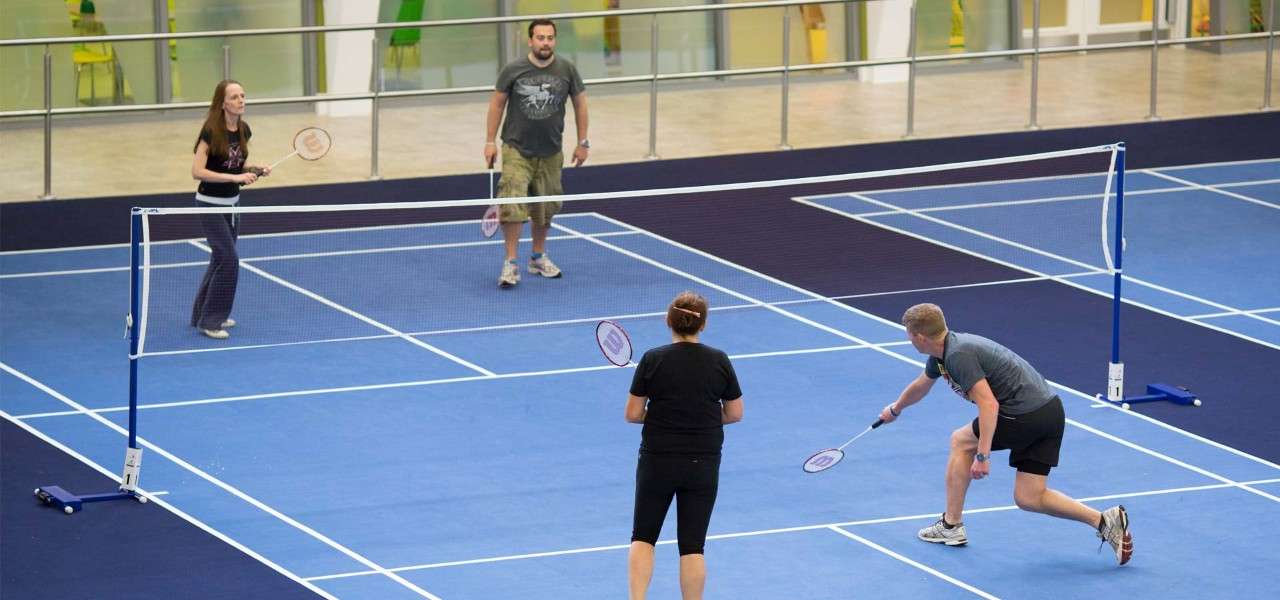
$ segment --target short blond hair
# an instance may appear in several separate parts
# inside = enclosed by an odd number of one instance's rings
[[[909,333],[921,334],[932,339],[940,337],[947,332],[947,326],[942,309],[937,305],[930,303],[922,303],[913,306],[906,310],[902,318],[902,323]]]

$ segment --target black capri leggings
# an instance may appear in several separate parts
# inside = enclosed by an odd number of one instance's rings
[[[688,456],[641,454],[638,461],[636,477],[636,490],[632,540],[656,544],[665,518],[673,497],[677,499],[678,544],[680,555],[702,554],[710,519],[718,491],[719,456],[692,457]]]

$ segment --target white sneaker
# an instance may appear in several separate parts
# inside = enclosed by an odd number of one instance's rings
[[[965,528],[962,522],[948,529],[944,524],[944,518],[940,517],[938,521],[927,527],[921,529],[918,533],[918,538],[924,541],[934,543],[940,543],[950,546],[958,546],[967,544],[967,537]]]
[[[1098,538],[1104,542],[1110,544],[1114,551],[1119,565],[1124,565],[1130,560],[1133,552],[1133,545],[1126,509],[1121,505],[1117,505],[1102,512],[1102,524],[1097,533]]]
[[[228,339],[231,335],[224,329],[200,329],[201,333],[210,338],[221,340]]]
[[[542,275],[547,278],[558,278],[562,276],[561,270],[544,254],[541,258],[535,259],[530,259],[528,266],[529,273]]]
[[[221,325],[221,329],[227,329],[235,326],[238,323],[234,319],[228,318]]]
[[[504,261],[499,280],[499,286],[502,288],[509,288],[514,286],[520,282],[520,274],[515,263],[508,261]]]

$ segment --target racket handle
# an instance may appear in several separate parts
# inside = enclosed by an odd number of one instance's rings
[[[874,429],[884,424],[884,420],[883,419],[879,419],[871,425],[871,428]]]
[[[270,167],[273,171],[279,164],[290,158],[299,154],[299,152],[295,150],[295,151],[273,163]]]

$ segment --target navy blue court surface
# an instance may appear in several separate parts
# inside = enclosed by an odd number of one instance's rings
[[[1126,413],[1091,398],[1105,386],[1110,282],[1089,257],[1097,243],[1066,234],[1028,253],[1018,236],[1045,237],[1066,199],[1042,197],[1024,183],[876,191],[786,199],[788,213],[890,239],[876,276],[903,283],[891,290],[819,282],[856,272],[791,273],[742,247],[721,251],[618,213],[585,212],[558,216],[551,248],[567,276],[560,280],[526,279],[501,298],[490,273],[468,274],[449,266],[468,254],[497,255],[497,241],[474,243],[476,224],[436,225],[440,246],[384,253],[388,268],[355,287],[339,276],[356,252],[415,244],[413,229],[327,233],[333,253],[295,258],[306,236],[245,237],[239,246],[244,265],[231,349],[220,350],[185,326],[186,295],[156,307],[150,348],[166,353],[143,359],[139,434],[146,449],[141,482],[154,501],[321,595],[339,598],[611,598],[624,596],[638,429],[621,418],[632,370],[607,365],[594,343],[595,321],[612,316],[626,327],[639,351],[668,342],[660,314],[674,293],[690,288],[707,296],[714,310],[703,340],[733,356],[745,396],[746,420],[727,428],[719,496],[707,543],[708,598],[1034,597],[1050,586],[1057,597],[1245,597],[1276,588],[1280,548],[1267,525],[1280,516],[1280,453],[1271,433],[1279,410],[1265,386],[1280,369],[1280,160],[1131,171],[1126,206],[1126,356],[1132,393],[1151,377],[1193,383],[1205,407],[1148,407]],[[859,440],[841,466],[816,476],[801,473],[803,458],[856,434],[919,372],[922,363],[895,321],[905,307],[930,299],[949,309],[952,328],[991,336],[1021,352],[1059,387],[1070,425],[1050,485],[1099,509],[1121,502],[1130,512],[1137,549],[1132,563],[1120,569],[1086,526],[1019,511],[1012,504],[1013,473],[998,452],[991,477],[969,487],[967,548],[934,547],[914,537],[941,512],[948,433],[976,414],[941,385],[899,421]],[[117,472],[124,453],[127,345],[121,338],[129,291],[126,246],[0,253],[0,417],[107,473]],[[158,248],[156,286],[194,291],[207,255],[191,244]],[[651,597],[678,596],[673,516],[669,516],[658,555]],[[309,333],[254,326],[254,315],[285,315],[310,314],[310,324],[355,340],[297,344]],[[97,518],[133,507],[92,505],[76,516],[33,511],[17,529]],[[917,264],[946,262],[982,285],[935,278]],[[626,273],[630,286],[594,285],[590,272]],[[280,279],[312,295],[254,294]],[[1221,422],[1226,407],[1252,418],[1199,427],[1197,419]]]

